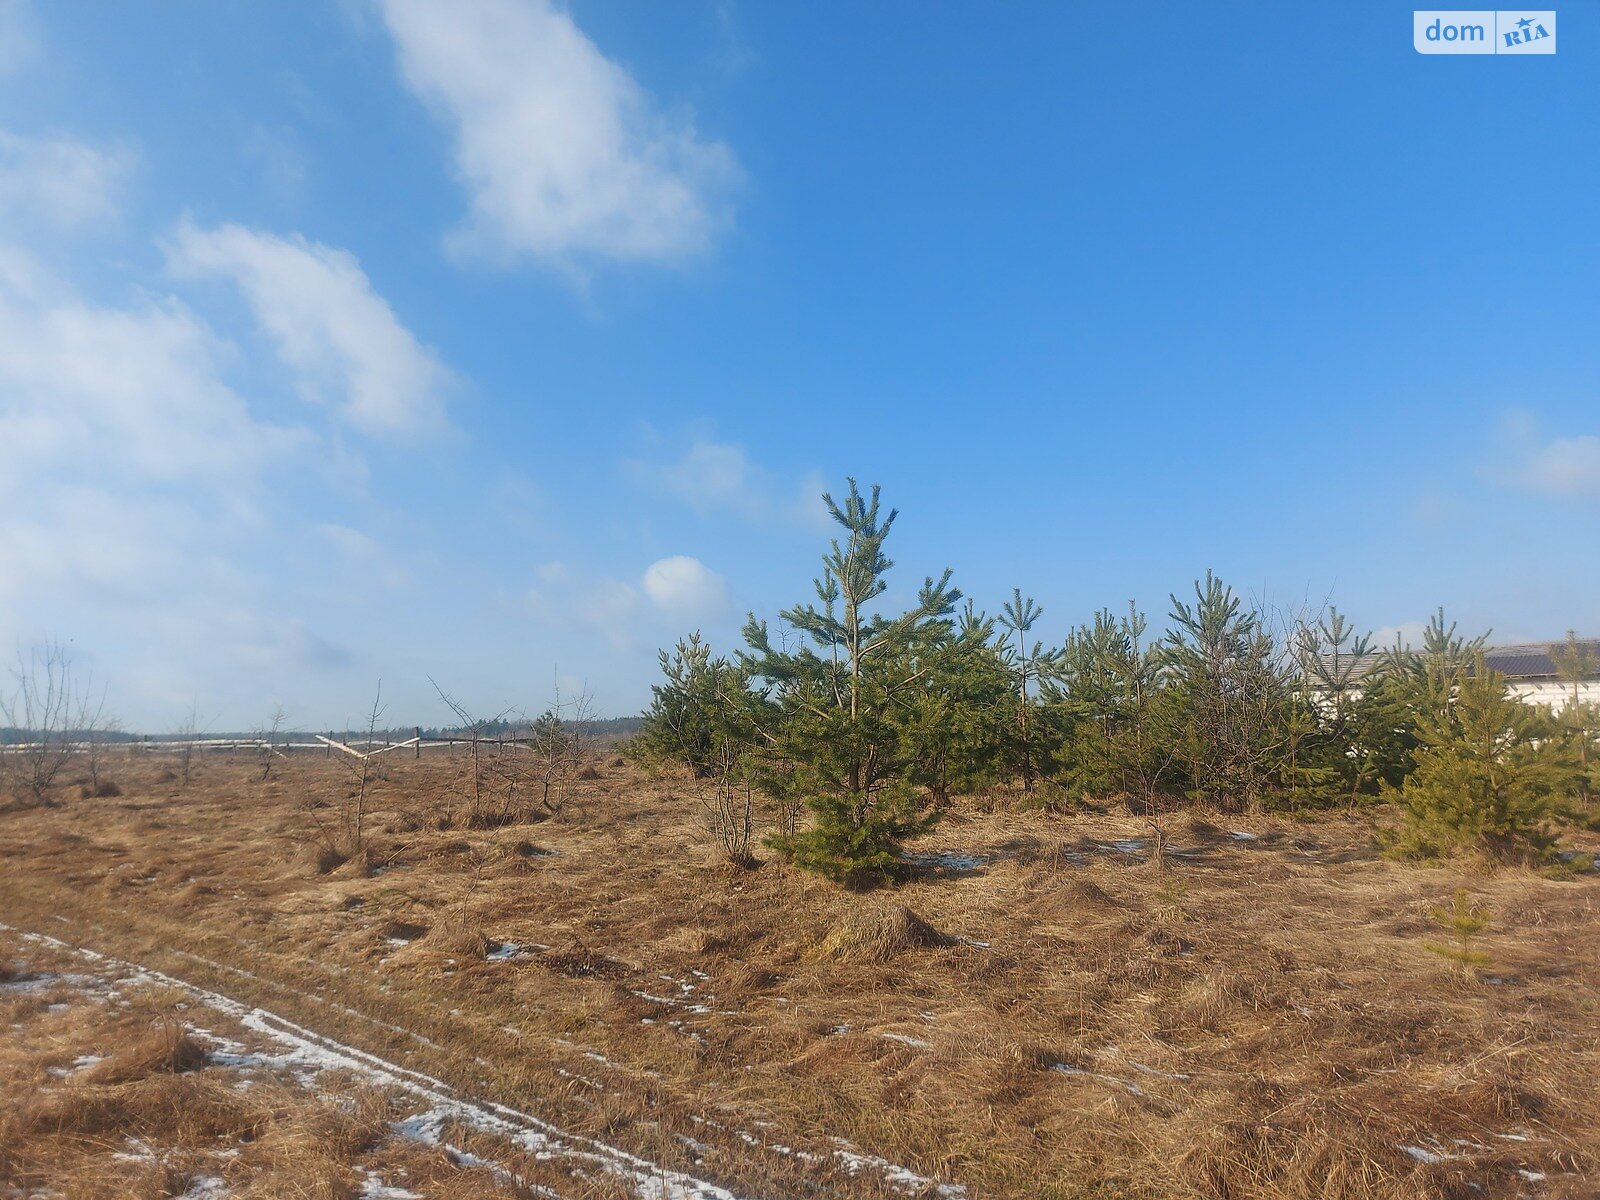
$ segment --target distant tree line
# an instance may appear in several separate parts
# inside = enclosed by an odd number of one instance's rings
[[[1138,607],[1099,612],[1053,647],[1033,635],[1043,610],[1018,589],[995,617],[981,612],[954,587],[950,570],[925,580],[908,610],[886,614],[874,610],[894,565],[884,549],[897,515],[851,482],[842,502],[823,497],[841,532],[825,554],[813,598],[780,613],[778,629],[752,615],[737,653],[719,656],[695,633],[660,655],[663,672],[637,744],[645,754],[683,764],[706,783],[709,824],[731,860],[748,862],[757,824],[770,826],[768,844],[803,866],[856,887],[893,878],[904,840],[930,827],[952,795],[1014,788],[1024,802],[1065,808],[1089,799],[1116,799],[1149,814],[1187,802],[1226,812],[1392,803],[1401,819],[1384,837],[1396,855],[1435,856],[1470,848],[1502,857],[1548,855],[1559,819],[1593,820],[1600,750],[1596,706],[1577,703],[1576,681],[1593,672],[1575,638],[1555,654],[1575,696],[1560,714],[1519,701],[1483,659],[1484,637],[1466,639],[1438,613],[1415,649],[1397,644],[1378,653],[1336,610],[1285,617],[1249,603],[1209,572],[1189,596],[1171,596],[1166,630],[1154,635]]]

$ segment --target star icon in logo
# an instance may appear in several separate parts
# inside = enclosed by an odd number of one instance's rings
[[[1525,30],[1534,23],[1530,18],[1524,17],[1517,22],[1519,27]]]

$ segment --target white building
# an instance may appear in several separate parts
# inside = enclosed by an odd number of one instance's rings
[[[1579,650],[1586,649],[1589,668],[1585,679],[1576,684],[1562,680],[1552,651],[1559,653],[1566,643],[1515,645],[1488,649],[1483,653],[1486,666],[1506,676],[1510,690],[1527,702],[1548,705],[1559,712],[1576,698],[1582,703],[1600,703],[1600,639],[1578,639]]]

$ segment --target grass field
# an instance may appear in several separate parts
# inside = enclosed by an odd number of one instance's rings
[[[857,896],[771,860],[748,872],[719,865],[701,828],[693,781],[602,758],[558,817],[488,829],[439,828],[444,797],[460,784],[461,760],[394,758],[370,796],[366,852],[342,864],[317,853],[316,827],[349,798],[350,770],[314,754],[279,762],[266,781],[256,761],[205,759],[185,787],[163,757],[126,755],[110,767],[122,794],[0,814],[0,1196],[667,1197],[1591,1197],[1600,1192],[1600,878],[1402,866],[1378,858],[1368,819],[1168,818],[1166,869],[1152,863],[1146,822],[1112,810],[1059,816],[964,800],[913,853],[914,878],[895,890]],[[1492,960],[1471,976],[1423,948],[1441,935],[1429,912],[1461,885],[1493,915],[1478,944]]]

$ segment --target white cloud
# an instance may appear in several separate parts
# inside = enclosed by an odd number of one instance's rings
[[[0,214],[12,221],[29,220],[52,226],[63,227],[111,217],[117,212],[117,196],[136,159],[127,148],[102,149],[68,137],[30,138],[0,130]],[[5,34],[0,20],[0,39]]]
[[[187,222],[177,229],[168,247],[169,268],[181,278],[225,277],[237,284],[257,320],[308,398],[336,405],[340,417],[366,434],[409,435],[437,430],[445,425],[443,394],[451,379],[448,371],[399,321],[390,306],[374,289],[353,254],[296,236],[287,238],[230,225],[204,231]]]
[[[727,592],[725,580],[693,557],[679,555],[662,559],[650,565],[643,574],[642,587],[653,603],[664,612],[677,617],[690,618],[715,616],[727,607]]]
[[[1536,448],[1529,457],[1524,472],[1524,483],[1537,490],[1560,496],[1581,496],[1600,495],[1600,436],[1580,435],[1574,437],[1554,439]]]
[[[1429,623],[1424,620],[1417,620],[1382,627],[1372,632],[1370,640],[1372,648],[1377,651],[1387,650],[1397,645],[1407,648],[1421,648]]]
[[[323,523],[315,526],[315,532],[325,540],[336,553],[344,566],[360,579],[374,580],[386,588],[395,589],[411,583],[411,576],[395,562],[388,548],[370,536],[356,529],[336,523]]]
[[[795,521],[807,525],[827,525],[828,517],[820,498],[825,489],[820,475],[813,471],[789,486],[779,482],[771,473],[754,462],[743,446],[698,437],[677,459],[654,463],[636,459],[624,461],[623,471],[646,486],[676,498],[700,515],[723,510],[751,522]]]
[[[677,460],[657,465],[636,464],[635,471],[702,515],[716,508],[728,509],[748,517],[755,517],[767,506],[766,483],[742,446],[697,440]]]
[[[190,311],[171,299],[116,308],[88,301],[12,248],[0,251],[0,413],[0,641],[3,645],[53,630],[124,639],[141,653],[181,655],[204,643],[205,628],[247,611],[251,583],[225,561],[233,542],[259,533],[262,473],[306,442],[306,433],[258,419],[220,377],[228,348]],[[230,655],[229,645],[219,640],[209,651],[218,662]],[[185,626],[169,641],[159,632],[172,622]],[[121,684],[134,692],[145,685],[144,676]]]
[[[548,0],[464,0],[442,5],[430,0],[379,0],[407,85],[448,121],[454,134],[457,173],[470,195],[470,216],[452,240],[460,250],[494,258],[531,257],[562,262],[593,257],[630,261],[675,261],[703,250],[726,219],[724,196],[739,172],[726,145],[703,139],[686,116],[666,114],[624,69],[603,55],[566,13]]]
[[[128,479],[157,483],[203,480],[219,484],[242,483],[253,477],[265,459],[297,443],[302,433],[254,420],[242,399],[222,382],[219,369],[227,351],[204,323],[176,301],[152,301],[126,309],[93,305],[67,291],[54,288],[38,269],[20,264],[14,272],[0,271],[0,444],[5,450],[0,496],[45,468],[97,483]],[[32,280],[33,290],[18,289],[17,278]]]
[[[34,15],[26,0],[0,0],[0,78],[15,74],[38,56],[40,47]]]
[[[527,610],[543,624],[557,628],[583,630],[600,635],[613,650],[624,651],[631,648],[640,600],[638,590],[621,580],[579,576],[562,563],[550,562],[535,568],[539,586],[528,589],[523,598]]]

